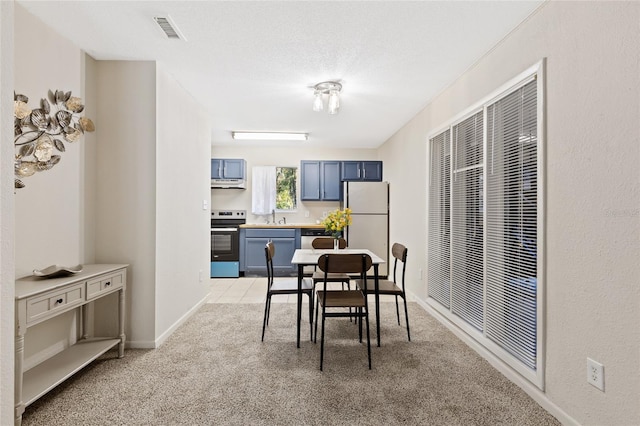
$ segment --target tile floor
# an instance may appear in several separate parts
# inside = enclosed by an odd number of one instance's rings
[[[213,278],[210,280],[211,284],[211,290],[207,303],[264,303],[266,295],[266,277],[241,277],[239,278]],[[298,297],[295,295],[276,295],[272,297],[272,303],[296,303]],[[394,301],[393,296],[380,296],[380,301]],[[295,277],[276,277],[275,280],[295,280]],[[373,303],[373,296],[369,296],[370,303]],[[303,297],[303,303],[306,303],[306,297]]]

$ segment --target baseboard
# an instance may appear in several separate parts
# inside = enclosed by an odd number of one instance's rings
[[[155,349],[162,345],[167,338],[181,325],[187,320],[205,304],[211,293],[207,293],[202,299],[181,317],[176,322],[157,338],[153,341],[139,340],[127,340],[126,344],[126,348],[137,349]]]
[[[181,317],[171,326],[162,334],[156,338],[155,343],[155,348],[160,347],[166,340],[174,331],[194,314],[205,304],[209,297],[211,293],[207,293],[202,299]]]
[[[414,301],[430,315],[446,327],[468,346],[476,352],[509,380],[519,387],[533,399],[542,407],[564,425],[572,425],[579,426],[578,422],[553,402],[536,386],[521,376],[491,352],[433,308],[413,293],[407,292],[410,300]]]

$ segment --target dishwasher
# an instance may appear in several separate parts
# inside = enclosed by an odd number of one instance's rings
[[[302,228],[301,231],[300,249],[309,249],[313,248],[312,243],[314,239],[319,237],[332,238],[325,229],[319,228]],[[315,270],[315,266],[305,266],[303,270],[304,275],[311,275]]]

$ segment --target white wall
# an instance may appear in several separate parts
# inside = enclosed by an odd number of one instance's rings
[[[298,168],[298,208],[296,213],[277,213],[277,220],[285,216],[288,223],[312,223],[322,218],[322,213],[333,210],[339,207],[339,202],[300,201],[300,160],[378,160],[377,150],[369,149],[336,149],[312,148],[304,147],[304,141],[301,147],[275,148],[267,146],[263,147],[246,147],[212,146],[211,153],[211,158],[242,158],[247,160],[247,186],[245,190],[227,189],[211,189],[211,209],[242,209],[247,210],[247,223],[264,223],[265,217],[251,214],[251,191],[252,167],[269,165],[274,166]],[[383,164],[383,180],[387,180],[386,169]],[[308,210],[309,216],[304,215]],[[270,215],[267,220],[271,221]]]
[[[210,158],[210,124],[206,112],[159,64],[156,75],[157,111],[156,188],[156,320],[156,339],[166,334],[188,312],[205,298],[209,291],[210,235]],[[208,206],[203,210],[205,200]]]
[[[50,170],[37,173],[22,180],[27,186],[16,192],[15,199],[15,235],[16,277],[31,275],[33,269],[40,269],[53,264],[64,265],[79,264],[83,256],[81,252],[81,212],[84,202],[80,189],[81,147],[85,140],[73,143],[65,143],[66,151],[62,153],[60,163]],[[15,7],[15,39],[14,70],[15,91],[29,97],[29,107],[39,108],[41,98],[46,98],[49,90],[71,91],[74,96],[82,96],[81,67],[82,51],[44,25],[20,6]]]
[[[99,61],[96,68],[97,96],[97,111],[96,124],[99,128],[99,141],[97,145],[96,230],[96,262],[101,263],[127,263],[131,265],[128,270],[126,331],[128,343],[133,346],[154,347],[155,335],[156,231],[156,71],[154,62],[112,61]]]
[[[0,424],[9,425],[13,423],[14,415],[14,315],[14,279],[15,275],[14,248],[14,217],[13,170],[14,148],[10,141],[13,137],[13,114],[11,113],[13,106],[13,96],[14,10],[14,2],[2,1],[0,5],[0,360]]]
[[[380,156],[385,162],[387,177],[397,187],[411,188],[413,182],[425,182],[428,171],[426,136],[448,120],[542,58],[547,57],[546,114],[547,125],[546,154],[546,315],[545,392],[541,393],[524,385],[531,394],[567,422],[573,420],[586,425],[640,424],[640,364],[637,357],[640,352],[640,262],[640,195],[638,167],[640,156],[639,116],[640,68],[638,61],[640,2],[549,2],[430,103],[380,149]],[[424,301],[428,283],[417,280],[419,267],[426,270],[425,246],[426,188],[423,183],[420,190],[394,192],[391,204],[394,217],[390,239],[404,241],[411,250],[408,265],[409,288]],[[586,383],[586,357],[594,358],[605,365],[605,393]]]

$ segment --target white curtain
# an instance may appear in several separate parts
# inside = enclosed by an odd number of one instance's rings
[[[276,166],[256,166],[252,168],[252,213],[256,215],[264,215],[271,214],[276,207]]]

